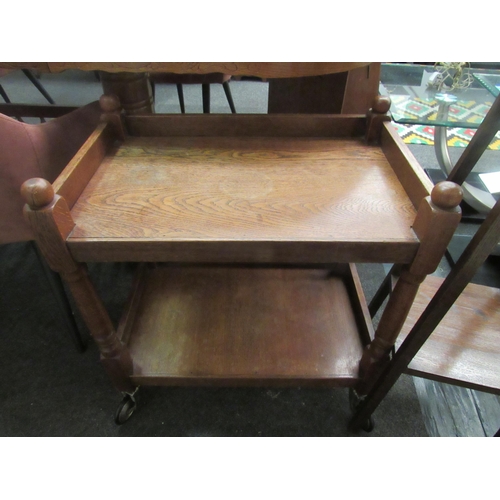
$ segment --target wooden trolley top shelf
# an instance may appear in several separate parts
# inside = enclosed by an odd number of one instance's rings
[[[129,137],[103,152],[98,165],[79,194],[66,196],[73,172],[64,174],[55,184],[56,191],[67,197],[76,226],[68,239],[68,245],[76,260],[122,260],[169,261],[322,263],[335,262],[410,262],[416,252],[419,242],[412,228],[416,213],[415,205],[393,168],[393,161],[380,146],[367,145],[362,137],[308,137],[299,135],[294,137],[253,136],[213,137]],[[419,185],[424,196],[428,193]]]

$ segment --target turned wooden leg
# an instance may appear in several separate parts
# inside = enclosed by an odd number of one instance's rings
[[[125,113],[130,115],[141,114],[149,114],[154,113],[154,102],[152,92],[152,88],[147,73],[114,73],[100,72],[102,86],[105,94],[116,95],[119,99],[124,109]]]
[[[371,318],[374,318],[376,314],[384,302],[386,298],[390,295],[395,285],[394,281],[400,273],[400,265],[394,265],[389,272],[382,283],[370,302],[368,307]]]
[[[459,205],[462,199],[462,190],[458,185],[448,182],[442,182],[435,186],[430,197],[425,198],[420,205],[413,228],[420,241],[420,245],[413,262],[402,267],[399,277],[380,320],[374,339],[365,349],[359,367],[360,382],[356,388],[357,394],[362,395],[367,393],[389,360],[390,353],[394,345],[418,291],[419,286],[427,275],[435,271],[457,227],[461,217]]]
[[[129,378],[132,372],[132,363],[129,351],[120,341],[109,317],[88,276],[86,266],[75,261],[72,257],[66,245],[66,239],[75,226],[65,199],[55,194],[51,184],[47,180],[34,178],[27,181],[22,185],[21,192],[27,204],[24,210],[25,216],[33,229],[38,246],[51,269],[59,273],[68,286],[79,309],[81,315],[100,350],[102,362],[117,389],[124,392],[133,393],[135,389]]]

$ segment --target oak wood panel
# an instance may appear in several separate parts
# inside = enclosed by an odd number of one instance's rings
[[[114,138],[111,129],[111,125],[101,122],[73,158],[60,174],[53,184],[54,191],[65,199],[71,209],[100,165],[106,154]]]
[[[433,184],[407,146],[400,137],[391,122],[383,123],[381,139],[381,147],[386,155],[401,183],[404,187],[415,207],[417,209],[422,199],[430,194],[433,188]]]
[[[105,158],[72,210],[72,215],[77,225],[70,239],[163,239],[167,241],[306,241],[383,242],[387,244],[414,244],[418,241],[411,228],[415,215],[415,210],[379,148],[364,146],[362,141],[308,139],[232,138],[132,138]]]
[[[366,115],[345,115],[341,116],[325,115],[271,115],[253,114],[219,115],[215,114],[207,115],[198,114],[184,115],[157,114],[155,115],[135,115],[126,117],[127,129],[130,135],[142,137],[207,136],[233,136],[308,137],[355,137],[364,135],[366,128]]]
[[[161,72],[201,74],[212,73],[221,73],[233,75],[254,76],[262,78],[276,78],[310,76],[347,71],[370,64],[366,62],[225,62],[51,62],[47,63],[41,62],[36,63],[14,62],[7,63],[1,62],[0,68],[13,69],[32,69],[44,72],[51,72],[55,73],[70,69],[78,69],[86,71],[104,71],[112,73],[121,72]]]
[[[237,385],[241,383],[258,384],[262,381],[285,384],[300,381],[325,383],[342,386],[354,384],[362,347],[348,292],[342,278],[334,276],[328,277],[328,271],[312,270],[197,268],[159,267],[149,271],[140,302],[136,301],[137,309],[128,344],[134,363],[132,379],[137,383],[164,384],[213,383]]]
[[[500,389],[500,290],[470,283],[465,289],[423,346],[414,357],[407,368],[408,373],[424,377],[482,390],[499,393]],[[442,278],[429,276],[421,286],[398,340],[398,347],[403,341],[443,282]]]
[[[96,238],[76,238],[72,236],[68,241],[68,246],[74,259],[84,262],[127,262],[131,261],[144,262],[217,263],[226,264],[235,262],[249,264],[282,264],[313,265],[327,268],[332,262],[381,263],[389,262],[406,263],[411,262],[418,249],[418,241],[409,242],[347,241],[237,241],[219,240],[191,241],[147,238]]]

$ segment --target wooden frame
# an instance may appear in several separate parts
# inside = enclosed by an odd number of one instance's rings
[[[132,394],[139,384],[321,385],[351,387],[364,394],[383,368],[422,280],[435,269],[460,219],[461,190],[454,183],[443,183],[432,190],[416,160],[391,128],[386,114],[390,103],[381,98],[367,116],[226,115],[121,117],[119,103],[108,95],[101,99],[104,120],[53,185],[36,178],[24,184],[25,212],[49,265],[66,280],[101,353],[102,361],[117,389]],[[157,262],[163,265],[142,265],[119,328],[116,332],[82,265],[91,260]],[[394,262],[402,265],[402,273],[375,333],[355,268],[355,262]]]

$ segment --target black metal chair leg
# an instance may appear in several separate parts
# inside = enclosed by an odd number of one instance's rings
[[[83,339],[76,323],[71,306],[70,304],[60,276],[51,269],[50,268],[41,254],[35,242],[32,242],[32,246],[42,267],[57,302],[61,315],[65,322],[77,349],[82,352],[86,351],[87,344]]]
[[[11,102],[7,94],[2,86],[0,84],[0,94],[4,100],[6,104],[11,104]],[[22,118],[17,116],[15,117],[18,121],[23,122]]]
[[[226,96],[227,99],[232,113],[236,113],[236,112],[230,89],[229,82],[224,82],[223,84],[223,88],[225,92]]]
[[[6,103],[10,104],[11,102],[7,94],[1,85],[0,86],[0,94]]]
[[[210,84],[202,84],[202,93],[203,109],[203,113],[206,114],[210,113]]]
[[[39,91],[47,100],[50,104],[55,104],[55,102],[48,93],[38,79],[34,76],[30,70],[24,69],[22,71],[25,75],[33,84]]]
[[[182,84],[176,84],[179,101],[181,111],[184,115],[185,111],[185,107],[184,100],[183,89]]]

